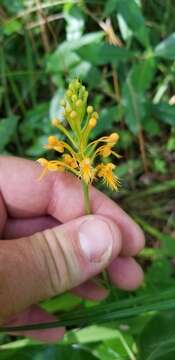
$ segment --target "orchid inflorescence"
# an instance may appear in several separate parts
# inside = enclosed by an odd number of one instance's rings
[[[64,135],[66,139],[65,141],[59,140],[56,136],[52,135],[48,137],[48,144],[45,145],[45,149],[54,150],[59,154],[59,159],[49,161],[43,157],[37,160],[43,166],[43,170],[41,177],[49,170],[52,171],[68,171],[80,178],[86,187],[100,177],[107,186],[113,190],[117,190],[119,182],[118,178],[114,171],[116,167],[113,163],[108,161],[109,156],[120,157],[113,149],[118,141],[119,137],[118,133],[113,133],[108,136],[104,136],[94,141],[89,141],[91,134],[97,123],[99,117],[98,113],[94,111],[93,106],[87,106],[88,93],[86,89],[79,80],[75,79],[69,85],[64,98],[61,102],[61,106],[63,107],[63,114],[71,129],[67,129],[59,119],[53,119],[52,124]]]

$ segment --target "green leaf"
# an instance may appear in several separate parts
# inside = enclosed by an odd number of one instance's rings
[[[21,360],[31,360],[29,359],[36,360],[55,360],[59,359],[70,360],[83,360],[81,359],[88,360],[93,360],[98,359],[87,350],[83,350],[80,348],[72,346],[50,345],[34,345],[32,346],[28,346],[20,349],[2,350],[1,348],[1,360],[12,360],[16,359]]]
[[[122,341],[120,340],[122,339],[111,339],[106,341],[105,341],[98,346],[95,350],[94,352],[98,359],[103,360],[122,360],[135,359],[134,354],[133,357],[129,356],[128,352],[124,346]],[[130,339],[129,344],[130,342],[129,347],[126,340],[126,337],[128,341],[129,336],[126,335],[126,334],[122,336],[125,343],[128,346],[130,354],[132,355],[132,351],[129,349],[133,346],[131,345],[134,345],[132,340]]]
[[[27,142],[30,141],[34,142],[35,139],[40,135],[46,134],[49,135],[53,128],[53,126],[51,126],[51,121],[50,123],[48,114],[49,108],[49,103],[45,102],[44,102],[40,104],[29,110],[26,114],[26,116],[20,126],[20,134],[23,140],[23,141]]]
[[[7,144],[9,143],[16,130],[18,119],[17,117],[13,116],[5,118],[1,120],[0,121],[0,152],[2,152]]]
[[[65,338],[65,342],[71,343],[71,339],[73,336],[73,342],[75,342],[75,338],[78,343],[83,344],[91,343],[96,342],[112,339],[120,338],[121,334],[120,333],[117,329],[112,329],[107,327],[101,326],[92,325],[92,326],[87,327],[78,331],[76,330],[73,332],[68,334]]]
[[[79,78],[87,83],[89,88],[97,87],[96,86],[96,85],[101,83],[103,80],[101,72],[99,68],[93,65],[89,62],[81,60],[79,64],[70,69],[70,79]]]
[[[80,62],[80,57],[74,52],[78,49],[83,46],[90,44],[97,43],[103,38],[104,34],[102,31],[98,31],[93,33],[87,34],[78,39],[70,41],[65,41],[61,43],[56,50],[56,51],[51,54],[47,59],[47,70],[53,74],[60,72],[64,72],[79,64]]]
[[[143,92],[149,88],[153,79],[155,71],[155,62],[153,58],[151,57],[150,57],[140,61],[133,65],[130,75],[135,90]]]
[[[117,0],[109,0],[107,1],[106,2],[104,12],[104,16],[108,16],[111,15],[115,10],[116,12]]]
[[[152,263],[148,270],[146,274],[146,279],[145,279],[147,286],[147,291],[152,293],[153,295],[153,292],[157,293],[157,291],[161,291],[161,290],[174,285],[173,270],[173,266],[170,261],[167,258],[163,257],[159,258]]]
[[[64,95],[65,90],[61,88],[59,88],[51,100],[50,107],[49,111],[50,119],[57,118],[61,120],[63,120],[63,109],[60,104],[61,101]]]
[[[136,175],[138,175],[140,173],[141,169],[141,161],[139,159],[131,160],[133,159],[129,160],[120,165],[117,166],[117,174],[120,179],[124,178],[128,179],[126,178],[134,179]]]
[[[116,126],[115,123],[119,122],[119,121],[121,117],[121,107],[113,106],[101,110],[100,113],[100,117],[96,127],[95,128],[92,135],[93,135],[92,138],[95,138],[103,135],[104,134],[109,132]]]
[[[157,136],[155,135],[160,135],[161,131],[161,128],[157,120],[152,118],[148,118],[148,120],[143,122],[143,126],[144,130],[149,134],[147,135]]]
[[[119,62],[124,62],[128,60],[133,57],[133,53],[127,49],[122,47],[117,47],[113,45],[108,44],[108,43],[101,42],[99,43],[94,43],[83,46],[79,48],[76,52],[81,58],[85,60],[90,62],[95,65],[103,65],[109,63],[117,64]]]
[[[117,14],[117,17],[119,29],[121,33],[121,35],[124,40],[125,41],[129,40],[132,36],[132,32],[129,28],[124,18],[119,14]]]
[[[161,102],[163,103],[154,104],[151,106],[151,110],[152,110],[154,116],[159,120],[172,126],[175,126],[175,107],[168,104],[169,103],[165,103]]]
[[[71,8],[64,12],[64,16],[67,23],[66,29],[67,39],[69,41],[80,39],[82,35],[84,28],[84,16],[81,10],[76,6],[72,6]]]
[[[139,130],[140,132],[141,124],[142,122],[145,117],[146,111],[145,105],[144,96],[136,91],[129,75],[128,77],[122,88],[122,103],[124,108],[125,116],[125,120],[128,127],[133,134],[138,134]]]
[[[5,22],[5,24],[3,26],[3,31],[5,35],[10,35],[16,32],[19,32],[20,31],[22,27],[22,23],[19,20],[15,19],[11,19],[11,20]]]
[[[59,320],[53,321],[49,323],[39,323],[16,326],[9,326],[1,327],[0,330],[2,332],[6,331],[9,332],[43,329],[56,328],[62,326],[81,327],[86,325],[103,324],[106,322],[124,319],[153,311],[161,311],[170,310],[175,308],[175,287],[171,287],[169,290],[163,291],[156,294],[147,296],[140,296],[122,299],[116,302],[116,300],[110,303],[102,304],[80,310],[59,315]]]
[[[141,218],[137,216],[136,218],[135,216],[136,221],[142,226],[145,232],[146,232],[159,241],[160,241],[161,253],[167,256],[174,256],[175,252],[175,243],[174,239],[171,235],[161,232],[156,228],[152,226],[144,220]]]
[[[45,143],[46,145],[48,141],[48,136],[46,135],[40,135],[42,136],[37,136],[37,137],[33,139],[33,144],[26,149],[25,154],[29,156],[37,157],[41,157],[42,156],[46,153],[46,149],[44,147]]]
[[[174,330],[175,316],[175,312],[172,311],[165,314],[157,315],[148,322],[141,335],[139,341],[139,360],[174,360],[175,356],[175,335]]]
[[[175,135],[174,132],[171,136],[170,134],[170,138],[169,138],[167,143],[166,146],[167,151],[171,152],[175,150]]]
[[[65,293],[58,296],[45,301],[42,304],[42,308],[51,313],[61,311],[69,311],[80,304],[82,300],[78,297],[70,293]]]
[[[155,172],[159,172],[159,173],[163,174],[167,173],[167,169],[165,160],[159,158],[155,158],[153,163]]]
[[[109,15],[109,13],[111,13],[115,11],[125,20],[128,26],[132,31],[134,35],[141,43],[143,45],[147,47],[149,45],[149,41],[148,30],[145,24],[144,18],[142,14],[140,6],[138,5],[138,1],[132,0],[112,0],[107,2],[105,10],[105,15]]]
[[[172,33],[170,36],[157,45],[154,51],[155,56],[160,57],[166,59],[174,60],[175,58],[175,33]]]

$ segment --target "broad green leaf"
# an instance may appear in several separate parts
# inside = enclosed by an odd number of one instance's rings
[[[70,41],[65,41],[61,43],[58,47],[55,52],[53,52],[49,57],[48,55],[47,64],[47,70],[53,74],[58,72],[64,72],[79,64],[80,60],[79,56],[74,52],[81,47],[86,45],[100,42],[100,40],[104,37],[104,33],[102,31],[98,31],[93,33],[87,34],[78,39]]]
[[[130,77],[129,75],[122,89],[122,102],[124,109],[124,113],[126,123],[128,127],[133,134],[137,134],[140,130],[142,121],[144,120],[146,112],[145,103],[143,95],[136,91]]]
[[[158,120],[154,119],[150,117],[150,118],[146,119],[148,120],[143,122],[143,126],[144,130],[148,133],[147,134],[151,136],[160,135],[161,131],[161,128],[159,124]]]
[[[165,257],[161,257],[156,260],[152,263],[148,269],[146,274],[145,279],[147,285],[147,289],[145,289],[147,292],[156,293],[166,288],[174,285],[173,272],[173,266],[169,260]]]
[[[62,108],[60,103],[64,95],[64,89],[60,88],[59,89],[54,95],[52,99],[51,99],[49,112],[50,118],[50,119],[57,118],[61,120],[63,120],[63,108]]]
[[[117,0],[107,0],[105,4],[104,12],[104,16],[108,16],[111,15],[115,10],[116,12]]]
[[[15,133],[17,125],[18,119],[17,117],[13,116],[12,116],[0,120],[0,152],[2,152],[7,144],[9,143],[12,137]]]
[[[175,317],[175,313],[172,311],[161,315],[157,315],[149,321],[145,328],[141,334],[139,341],[139,360],[174,360],[175,356],[175,333],[174,329]]]
[[[153,163],[154,171],[163,174],[167,173],[167,168],[165,160],[159,158],[155,158],[157,159],[154,159]]]
[[[80,348],[77,346],[73,346],[51,345],[32,345],[34,346],[29,346],[19,349],[1,350],[1,360],[15,360],[13,359],[22,360],[31,360],[29,359],[36,360],[56,360],[60,359],[69,360],[83,360],[81,359],[88,360],[93,360],[98,359],[93,355],[91,354],[89,350],[84,350]]]
[[[108,43],[101,42],[99,43],[94,43],[86,45],[79,47],[79,48],[76,52],[81,58],[92,63],[96,65],[103,65],[109,63],[117,64],[120,61],[124,62],[128,60],[133,57],[133,53],[125,48],[121,47],[117,47],[113,45],[108,44]]]
[[[106,16],[115,11],[123,18],[134,35],[141,43],[142,44],[147,47],[149,45],[149,41],[148,30],[145,24],[144,18],[142,14],[140,6],[139,6],[137,1],[133,0],[111,0],[107,2],[105,12]]]
[[[135,89],[136,90],[142,92],[148,89],[153,79],[155,71],[155,62],[153,58],[151,57],[149,57],[138,62],[133,65],[130,76],[132,80],[132,83]]]
[[[45,301],[42,304],[42,308],[46,310],[51,313],[61,311],[68,311],[72,309],[80,304],[82,300],[78,297],[70,293],[65,293],[58,296]]]
[[[164,58],[166,59],[175,60],[175,33],[172,33],[170,36],[157,45],[154,51],[155,56]]]
[[[97,356],[99,360],[122,360],[135,359],[134,354],[132,354],[132,350],[131,349],[133,345],[134,345],[132,340],[126,334],[120,339],[110,339],[102,343],[96,348],[94,352],[96,356]],[[128,337],[129,339],[129,346],[128,343]]]
[[[93,132],[93,138],[95,138],[101,136],[106,133],[106,134],[114,129],[117,130],[116,127],[116,123],[119,122],[119,121],[121,117],[121,108],[116,106],[112,106],[112,107],[105,108],[101,110],[99,116],[100,114],[99,122],[98,120],[97,125]]]
[[[10,35],[16,32],[19,32],[20,31],[22,27],[22,23],[19,20],[15,19],[11,19],[13,20],[6,21],[3,26],[3,31],[5,35]]]
[[[125,20],[122,15],[118,14],[117,15],[118,25],[123,39],[126,41],[130,38],[131,38],[132,34],[132,32],[129,28]]]
[[[89,89],[92,88],[96,87],[97,83],[99,86],[100,84],[103,80],[101,72],[99,68],[91,64],[90,62],[84,61],[81,60],[78,65],[77,65],[70,69],[70,77],[71,79],[75,78],[79,78],[83,81],[85,81],[88,86]]]
[[[133,159],[129,160],[120,165],[120,163],[117,167],[117,173],[118,177],[122,180],[123,183],[124,179],[126,181],[128,177],[131,179],[133,178],[134,179],[136,175],[138,175],[140,172],[142,168],[142,165],[140,160],[139,159],[131,160]]]
[[[166,103],[161,102],[161,103],[156,104],[152,104],[151,109],[154,116],[159,120],[172,126],[175,126],[175,107]]]
[[[48,141],[48,136],[46,135],[40,135],[42,136],[37,136],[37,137],[33,139],[33,144],[26,149],[25,154],[28,156],[36,157],[40,157],[44,154],[46,153],[46,149],[44,147],[45,143],[46,145]]]
[[[80,9],[76,6],[73,6],[69,9],[68,7],[67,11],[64,12],[64,16],[67,24],[66,28],[67,40],[70,41],[80,39],[82,35],[84,28],[84,16]]]
[[[65,342],[68,343],[66,342],[70,343],[72,338],[74,339],[73,342],[75,342],[75,340],[75,338],[77,343],[83,344],[97,342],[111,339],[115,339],[120,338],[121,334],[120,333],[117,329],[113,329],[106,327],[93,325],[88,327],[87,327],[78,331],[76,330],[77,331],[71,333],[65,337]]]
[[[25,0],[13,0],[13,2],[10,1],[12,0],[1,0],[1,3],[4,8],[8,11],[9,11],[10,14],[15,14],[25,9]]]
[[[151,235],[151,236],[159,241],[160,241],[161,253],[167,256],[174,256],[175,252],[175,242],[174,238],[170,235],[162,232],[157,229],[157,228],[152,226],[144,220],[141,218],[137,216],[136,219],[137,222],[143,227],[144,231]]]
[[[33,108],[28,111],[20,126],[20,134],[23,140],[23,141],[27,142],[29,141],[33,143],[37,138],[37,137],[42,135],[45,134],[49,135],[52,131],[53,130],[53,126],[52,126],[48,115],[49,111],[49,103],[45,102],[39,104]]]

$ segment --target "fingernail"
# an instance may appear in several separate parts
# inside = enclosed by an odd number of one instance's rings
[[[94,262],[98,262],[106,260],[111,257],[110,256],[112,251],[113,241],[113,232],[108,223],[100,219],[94,218],[96,217],[91,217],[91,219],[85,221],[80,225],[79,232],[79,238],[80,246],[84,254],[88,259],[89,261]]]

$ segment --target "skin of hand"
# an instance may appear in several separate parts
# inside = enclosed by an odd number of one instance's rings
[[[17,325],[53,321],[55,317],[41,309],[38,305],[33,305],[43,300],[68,290],[72,291],[83,298],[94,300],[99,300],[107,297],[107,290],[99,286],[93,281],[93,277],[98,275],[103,269],[107,269],[111,282],[118,287],[125,290],[134,290],[143,282],[143,272],[139,265],[134,258],[144,246],[145,240],[141,229],[117,204],[93,187],[90,190],[90,198],[93,215],[84,216],[83,198],[80,181],[68,173],[50,173],[41,181],[37,180],[41,171],[40,165],[32,161],[13,157],[1,156],[0,161],[0,281],[1,286],[0,297],[0,324]],[[65,328],[37,331],[28,331],[23,334],[40,340],[49,342],[56,341],[64,335]]]

